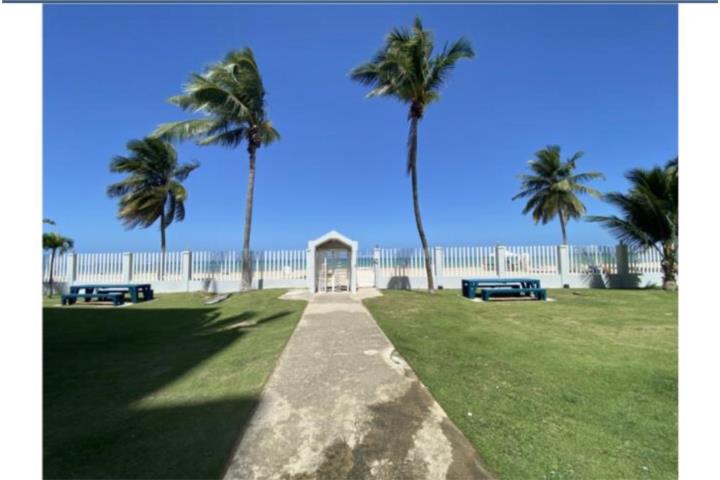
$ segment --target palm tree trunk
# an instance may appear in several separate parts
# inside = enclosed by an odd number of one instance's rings
[[[160,227],[161,235],[161,258],[159,272],[159,279],[162,280],[164,279],[166,254],[166,234],[165,230],[166,228],[165,221],[165,217],[164,206],[161,215]]]
[[[661,264],[663,272],[663,290],[677,290],[676,269],[677,263],[675,247],[674,243],[670,241],[667,242],[663,243],[662,248],[663,258]]]
[[[54,247],[51,251],[51,254],[49,270],[49,298],[52,298],[54,291],[54,279],[53,275],[55,255],[56,254],[56,250]]]
[[[563,245],[567,245],[568,243],[566,227],[566,220],[564,215],[563,212],[560,212],[559,216],[561,227],[562,235],[562,239]]]
[[[253,204],[256,167],[256,152],[257,146],[251,141],[248,146],[249,162],[249,169],[247,190],[246,197],[245,220],[243,236],[242,267],[241,291],[245,291],[251,289],[252,279],[252,262],[250,248],[250,242]]]
[[[428,291],[433,293],[434,287],[432,268],[432,261],[429,248],[422,222],[419,203],[417,173],[417,133],[419,117],[413,114],[411,109],[410,122],[410,129],[408,141],[408,168],[411,176],[414,214],[417,228],[424,254],[427,279]]]

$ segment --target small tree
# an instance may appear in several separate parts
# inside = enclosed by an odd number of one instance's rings
[[[600,223],[622,241],[636,248],[654,248],[660,253],[663,273],[663,288],[667,290],[676,290],[678,233],[678,158],[676,157],[663,167],[655,167],[651,169],[632,169],[625,175],[632,185],[627,193],[612,192],[604,195],[603,199],[620,210],[620,215],[602,216],[589,216],[586,220]]]
[[[54,278],[53,274],[54,270],[54,265],[57,251],[62,254],[73,248],[74,244],[73,240],[54,232],[53,232],[43,234],[43,249],[50,252],[49,279],[49,297],[52,297],[54,292]]]
[[[141,227],[146,228],[159,221],[161,240],[160,244],[162,256],[160,274],[162,278],[164,269],[166,245],[166,229],[174,221],[183,221],[185,217],[185,207],[184,203],[187,198],[187,192],[182,183],[192,171],[199,167],[199,163],[195,162],[179,164],[175,149],[167,142],[157,138],[144,138],[146,139],[129,141],[127,148],[131,153],[128,157],[118,156],[113,158],[110,167],[111,172],[128,174],[126,178],[107,187],[107,194],[112,198],[119,197],[118,208],[118,216],[127,228]]]
[[[523,210],[523,215],[532,212],[533,220],[537,223],[545,224],[558,217],[560,222],[563,244],[568,244],[567,231],[567,224],[570,219],[580,218],[586,211],[585,205],[578,199],[578,194],[588,194],[597,198],[601,196],[600,192],[582,184],[588,181],[604,177],[600,172],[575,173],[576,164],[583,153],[577,152],[565,162],[561,161],[560,146],[552,145],[535,153],[535,159],[528,161],[532,175],[521,175],[522,189],[512,200],[530,197]]]

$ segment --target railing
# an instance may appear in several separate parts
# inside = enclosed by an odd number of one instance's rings
[[[76,273],[76,280],[86,282],[107,282],[118,281],[122,279],[122,253],[85,253],[83,254],[77,254]]]
[[[255,261],[254,270],[256,276],[265,279],[303,279],[307,277],[307,250],[296,250],[263,251],[259,253]]]
[[[174,281],[182,280],[182,252],[165,252],[165,255],[161,252],[141,252],[132,254],[132,279],[139,281],[151,281],[155,280]]]
[[[565,246],[542,245],[538,246],[468,246],[434,247],[430,249],[433,273],[436,277],[447,279],[451,284],[463,277],[490,277],[500,275],[566,275],[589,276],[623,274],[662,274],[661,255],[656,249],[635,250],[622,246],[598,245],[575,245]],[[107,253],[70,253],[57,255],[53,267],[53,277],[56,282],[181,281],[201,281],[213,279],[220,281],[240,281],[242,274],[242,251],[206,251],[184,252],[167,252]],[[363,286],[378,285],[378,278],[390,279],[394,277],[422,278],[426,276],[424,251],[419,248],[377,248],[356,253],[358,281]],[[299,285],[298,280],[307,279],[307,249],[254,251],[251,260],[254,280],[272,280],[271,285],[284,285],[283,280],[290,280],[287,285]],[[43,281],[49,281],[50,253],[43,257]]]
[[[56,254],[54,259],[52,271],[53,271],[53,281],[58,282],[66,281],[67,275],[67,256],[63,254]],[[48,282],[50,278],[50,271],[51,255],[46,253],[43,258],[43,282]]]
[[[638,250],[630,251],[628,260],[630,273],[636,274],[651,273],[662,273],[661,263],[662,259],[659,251],[653,248],[643,250]]]
[[[444,275],[452,277],[487,276],[491,276],[496,274],[496,258],[495,247],[486,247],[448,247],[444,249]]]
[[[618,260],[616,256],[616,246],[598,245],[577,246],[571,245],[568,247],[569,257],[569,273],[574,274],[614,274],[618,273]]]
[[[379,268],[382,274],[387,277],[413,277],[426,275],[425,264],[425,258],[423,250],[419,248],[407,249],[391,248],[393,249],[381,249],[379,257]]]
[[[242,272],[242,252],[231,251],[227,252],[199,251],[192,253],[191,272],[191,280],[204,280],[208,279],[223,280],[240,280]]]
[[[546,246],[517,246],[507,247],[506,252],[506,272],[510,273],[542,275],[553,274],[559,273],[559,267],[557,253],[557,246]]]

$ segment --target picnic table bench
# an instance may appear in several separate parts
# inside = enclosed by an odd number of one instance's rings
[[[478,289],[481,289],[481,295],[483,300],[488,300],[493,296],[515,296],[532,295],[539,300],[546,300],[547,296],[546,289],[541,288],[540,279],[526,278],[494,278],[484,279],[477,278],[473,279],[462,279],[462,295],[470,299],[476,298]]]
[[[488,301],[493,296],[520,296],[521,294],[534,295],[537,300],[547,300],[547,294],[546,289],[542,288],[483,288],[481,291],[481,296],[484,301]]]
[[[84,284],[80,285],[74,285],[70,286],[70,295],[86,295],[83,297],[87,303],[98,295],[120,295],[124,298],[125,293],[129,294],[132,303],[138,303],[140,300],[140,294],[142,294],[142,299],[145,301],[153,299],[154,293],[150,284]]]
[[[95,293],[86,293],[82,294],[78,293],[62,294],[61,301],[62,305],[71,305],[75,304],[78,298],[83,298],[87,302],[95,298],[99,301],[111,301],[116,306],[124,304],[124,293],[114,293],[99,292]]]

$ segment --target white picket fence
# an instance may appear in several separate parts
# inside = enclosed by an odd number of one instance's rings
[[[481,276],[490,276],[495,274],[496,270],[496,262],[495,247],[448,247],[444,249],[444,275],[454,277]]]
[[[426,275],[424,253],[420,248],[409,249],[391,248],[389,249],[380,249],[379,262],[382,275],[388,277],[410,277]]]
[[[176,281],[182,279],[182,252],[166,252],[163,259],[163,254],[160,252],[140,252],[132,254],[132,277],[134,281],[140,281],[149,282],[155,280]]]
[[[518,274],[545,275],[557,274],[559,270],[557,255],[557,246],[513,246],[507,247],[506,256],[506,272]]]
[[[265,279],[306,279],[307,265],[306,250],[290,250],[266,251],[253,252],[251,261],[254,275],[258,275]],[[242,276],[242,251],[219,252],[207,251],[192,252],[191,280],[240,280]]]
[[[643,251],[629,251],[629,264],[630,272],[638,274],[647,273],[661,273],[662,271],[661,264],[662,258],[659,252],[655,249],[650,249]]]
[[[626,258],[618,258],[618,252],[624,252],[625,247],[605,245],[573,245],[567,246],[540,245],[536,246],[455,246],[430,248],[432,270],[438,285],[455,289],[461,278],[512,275],[536,275],[549,285],[568,284],[580,286],[588,284],[585,278],[622,274],[646,277],[656,283],[662,272],[660,254],[654,249],[639,251],[630,250],[623,254]],[[213,280],[219,282],[237,282],[242,277],[242,253],[238,251],[204,251],[184,252],[167,252],[101,253],[70,253],[57,255],[53,267],[54,282],[117,282],[130,280],[166,284],[168,291],[174,291],[184,284],[185,288]],[[357,277],[359,285],[386,287],[393,278],[400,284],[419,288],[426,277],[424,252],[419,248],[376,248],[372,250],[357,253]],[[252,253],[252,266],[254,285],[258,288],[283,287],[296,287],[306,285],[308,265],[307,249],[257,251]],[[43,281],[49,281],[50,254],[43,257]],[[409,279],[401,283],[396,279]]]
[[[616,246],[598,245],[577,246],[571,245],[568,247],[569,255],[569,272],[572,274],[613,274],[617,273],[617,265]]]
[[[63,254],[56,254],[54,261],[52,270],[53,272],[53,279],[56,281],[64,281],[67,277],[67,255]],[[47,254],[43,256],[43,282],[48,282],[50,279],[50,271],[51,255]]]

